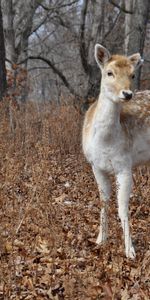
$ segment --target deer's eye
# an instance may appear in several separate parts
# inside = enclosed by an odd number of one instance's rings
[[[110,76],[114,76],[114,74],[110,71],[109,70],[107,74],[110,78]]]
[[[135,78],[135,74],[133,74],[132,77],[133,80]]]

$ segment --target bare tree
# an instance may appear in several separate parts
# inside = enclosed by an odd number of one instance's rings
[[[120,10],[114,10],[114,7],[104,0],[93,1],[89,0],[79,1],[78,0],[69,2],[70,1],[54,1],[44,5],[42,1],[41,8],[41,14],[45,11],[47,12],[47,16],[43,25],[43,28],[36,32],[36,35],[32,35],[31,39],[30,48],[28,59],[36,61],[41,69],[43,61],[52,71],[51,76],[60,78],[60,80],[69,91],[72,94],[78,99],[82,98],[87,99],[90,97],[96,97],[99,92],[99,85],[100,75],[94,60],[93,51],[95,42],[98,41],[106,45],[109,44],[110,50],[115,49],[116,44],[122,47],[122,42],[120,42],[121,31],[119,31],[119,39],[118,44],[116,42],[117,36],[112,42],[111,34],[113,30],[117,30],[116,24],[119,22],[121,24],[120,15],[121,17]],[[30,68],[35,70],[35,64],[31,62],[29,63],[34,67]]]
[[[149,5],[148,0],[144,0],[145,7],[141,8],[140,0],[119,0],[121,1],[111,0],[107,1],[103,0],[91,1],[93,0],[51,0],[2,0],[2,4],[4,20],[4,27],[6,46],[6,56],[8,61],[22,66],[27,67],[30,85],[32,85],[32,92],[31,96],[35,98],[49,98],[53,99],[64,96],[73,95],[76,101],[82,99],[86,102],[88,98],[97,96],[99,92],[99,88],[100,74],[94,60],[93,50],[96,42],[98,42],[109,48],[112,53],[124,53],[124,44],[126,53],[129,54],[138,51],[142,54],[144,42],[144,34],[147,20],[146,5],[148,11]],[[137,38],[137,32],[142,35]],[[142,32],[138,29],[142,27]],[[140,19],[137,18],[141,15]]]
[[[130,22],[130,26],[128,34],[127,53],[129,55],[132,53],[136,52],[140,52],[141,55],[143,55],[144,44],[145,40],[146,28],[148,20],[148,16],[150,8],[150,1],[148,0],[142,0],[144,1],[136,0],[130,0],[130,1],[129,5],[133,12],[132,17],[131,15],[127,17],[127,23]],[[140,69],[135,79],[135,87],[139,89],[140,83],[140,76],[141,72]]]
[[[26,53],[28,49],[28,44],[29,38],[32,33],[33,29],[33,18],[36,10],[42,1],[43,0],[34,1],[36,0],[29,0],[25,1],[21,0],[2,0],[3,20],[4,26],[4,30],[6,46],[6,56],[7,60],[10,64],[9,67],[13,64],[17,64],[19,59],[23,59],[26,57]]]

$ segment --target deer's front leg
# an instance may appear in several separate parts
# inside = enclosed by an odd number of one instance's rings
[[[93,167],[93,172],[95,176],[98,186],[98,187],[102,201],[103,202],[101,211],[100,216],[100,228],[99,233],[97,238],[96,243],[99,244],[103,243],[107,238],[108,232],[108,227],[107,214],[107,210],[108,202],[110,198],[111,190],[111,183],[109,177],[106,173],[102,172],[98,169]]]
[[[125,245],[126,257],[133,258],[135,258],[135,251],[133,246],[131,237],[130,232],[128,215],[128,211],[129,201],[132,185],[132,173],[130,172],[124,172],[119,174],[118,174],[117,178],[118,188],[118,211],[122,226],[124,234]]]

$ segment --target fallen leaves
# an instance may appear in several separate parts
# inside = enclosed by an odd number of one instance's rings
[[[130,206],[132,230],[138,258],[134,261],[127,260],[124,256],[124,250],[121,227],[117,215],[117,210],[114,190],[108,211],[109,217],[109,241],[98,248],[95,244],[99,226],[99,212],[101,207],[98,190],[90,168],[80,152],[79,143],[79,136],[74,142],[72,134],[63,141],[68,133],[68,125],[63,127],[64,131],[55,124],[56,118],[51,121],[51,108],[41,112],[41,116],[37,113],[33,105],[27,106],[25,112],[22,106],[19,111],[14,112],[16,127],[14,132],[10,134],[8,114],[7,116],[3,107],[0,117],[1,125],[0,129],[1,137],[1,145],[0,149],[1,161],[0,178],[1,182],[0,197],[0,204],[1,208],[0,215],[0,236],[1,240],[0,249],[0,298],[13,300],[41,300],[45,299],[56,300],[114,300],[146,300],[150,299],[149,295],[150,261],[150,252],[148,248],[149,230],[148,224],[150,192],[148,170],[136,173],[133,194]],[[60,117],[59,124],[66,121],[65,107]],[[53,141],[49,141],[49,132],[53,127]],[[76,122],[75,129],[78,123],[71,114],[71,122]],[[58,148],[59,139],[59,133],[62,138]],[[72,143],[71,150],[69,144],[71,139]]]
[[[42,240],[42,239],[39,235],[36,242],[36,248],[35,248],[38,253],[44,255],[46,255],[50,253],[50,250],[48,248],[48,244],[46,240]]]

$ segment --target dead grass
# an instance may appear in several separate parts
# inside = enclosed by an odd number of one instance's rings
[[[138,170],[134,176],[134,188],[130,208],[132,234],[135,242],[137,257],[134,262],[127,260],[124,256],[122,233],[117,215],[117,211],[114,192],[110,203],[109,214],[110,238],[106,245],[100,248],[96,247],[94,242],[98,231],[100,203],[96,184],[90,168],[85,161],[81,152],[81,132],[82,118],[78,112],[71,106],[54,107],[47,103],[43,104],[37,104],[30,102],[26,104],[15,104],[10,101],[0,103],[0,209],[0,237],[1,241],[0,248],[1,259],[0,264],[0,299],[53,299],[57,300],[66,299],[84,300],[137,299],[149,300],[149,275],[150,255],[148,242],[150,231],[148,225],[150,191],[149,187],[150,181],[149,171],[145,168]]]

